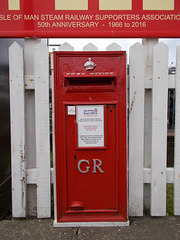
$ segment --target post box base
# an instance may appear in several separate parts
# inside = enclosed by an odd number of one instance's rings
[[[59,223],[55,220],[54,219],[53,227],[125,227],[130,226],[130,223],[128,219],[126,222],[73,222]]]

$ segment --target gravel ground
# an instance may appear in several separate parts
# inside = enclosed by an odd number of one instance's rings
[[[84,228],[53,228],[53,220],[51,219],[37,220],[39,219],[27,220],[6,220],[0,221],[0,239],[3,240],[35,240],[33,239],[39,240],[43,239],[46,240],[50,239],[54,240],[58,239],[69,240],[81,239],[85,240],[89,239],[98,240],[111,240],[117,239],[126,240],[151,240],[162,240],[180,240],[180,217],[169,217],[159,218],[146,217],[142,218],[130,218],[131,223],[129,227],[118,227]]]

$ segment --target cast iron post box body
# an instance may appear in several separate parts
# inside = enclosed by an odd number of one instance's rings
[[[121,51],[119,52],[54,52],[54,70],[55,130],[56,173],[56,210],[57,222],[122,222],[127,220],[127,203],[126,150],[126,53]]]

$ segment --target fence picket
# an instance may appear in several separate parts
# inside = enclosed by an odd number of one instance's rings
[[[180,143],[180,45],[177,49],[176,62],[176,102],[175,107],[176,105],[175,120],[175,139],[174,143],[175,152],[174,165],[175,169],[174,182],[174,214],[176,215],[180,215],[180,147],[179,149]]]
[[[142,42],[145,48],[146,56],[145,58],[146,62],[146,71],[145,92],[145,102],[144,123],[144,167],[149,168],[151,168],[151,160],[152,142],[151,144],[152,138],[152,93],[151,89],[152,89],[153,68],[153,48],[157,43],[158,45],[158,39],[150,38],[146,39],[142,39]],[[151,192],[150,188],[150,184],[144,184],[144,207],[145,211],[150,211],[150,196]]]
[[[106,51],[121,51],[121,45],[120,47],[117,43],[113,42],[113,43],[108,46],[107,45]]]
[[[36,131],[36,145],[37,177],[37,218],[47,218],[51,216],[50,198],[51,194],[50,189],[50,140],[49,117],[49,59],[48,48],[41,43],[40,43],[35,46],[36,51],[35,52],[34,62],[35,82],[35,109]]]
[[[25,108],[24,77],[23,51],[23,49],[16,42],[11,45],[9,49],[9,56],[10,62],[9,60],[10,72],[10,104],[11,126],[11,163],[12,185],[12,213],[13,217],[26,217],[26,170],[25,147]]]
[[[152,100],[152,151],[151,174],[152,172],[151,179],[151,216],[166,216],[166,166],[167,144],[167,110],[168,88],[168,47],[163,43],[159,43],[154,47],[153,52],[153,77]]]
[[[68,43],[67,42],[63,43],[63,44],[59,46],[59,51],[74,51],[74,48]]]
[[[130,87],[129,92],[130,90],[129,103],[129,210],[130,216],[143,216],[143,172],[144,150],[144,92],[145,70],[145,49],[141,44],[137,43],[130,48]]]
[[[83,47],[83,51],[98,51],[98,48],[94,45],[91,43],[87,44],[87,45]]]
[[[26,87],[27,83],[26,79],[28,78],[28,82],[30,86],[33,86],[33,90],[27,91],[25,91],[25,114],[26,142],[26,169],[31,169],[36,167],[36,151],[35,130],[35,97],[34,84],[35,86],[34,79],[34,63],[33,65],[34,57],[34,47],[38,42],[39,44],[39,39],[35,39],[27,38],[24,42],[24,63],[25,85]],[[27,188],[27,215],[30,216],[37,216],[37,189],[36,185],[29,185],[28,183]]]

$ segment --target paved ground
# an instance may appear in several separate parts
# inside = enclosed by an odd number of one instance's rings
[[[69,240],[90,240],[88,239],[97,240],[119,240],[117,239],[126,240],[180,240],[180,217],[176,217],[154,218],[147,217],[143,218],[130,218],[131,223],[131,227],[91,228],[53,228],[53,219],[37,220],[38,219],[30,220],[6,220],[0,221],[0,240],[40,240],[42,239],[47,240],[51,239],[54,240],[58,239]]]

